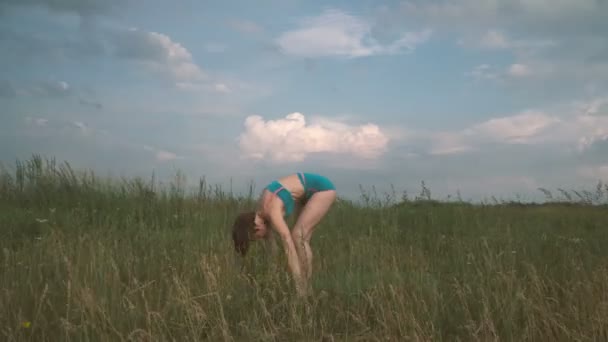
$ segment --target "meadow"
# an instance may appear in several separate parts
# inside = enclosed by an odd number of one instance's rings
[[[230,229],[237,212],[251,208],[258,189],[242,196],[201,181],[198,189],[189,190],[181,173],[168,183],[139,178],[125,179],[99,177],[87,170],[73,170],[69,164],[36,157],[0,168],[0,341],[444,341],[608,341],[608,186],[601,183],[591,191],[544,190],[548,202],[541,204],[510,202],[469,203],[456,199],[436,201],[424,185],[417,195],[361,193],[361,201],[339,200],[319,226],[311,242],[314,254],[313,296],[305,299],[296,298],[283,256],[269,261],[260,244],[254,244],[242,270],[231,243]]]

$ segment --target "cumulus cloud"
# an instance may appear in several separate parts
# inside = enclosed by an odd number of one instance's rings
[[[595,144],[599,142],[608,141],[608,117],[603,117],[583,116],[578,118],[572,125],[579,135],[578,143],[577,147],[581,152],[588,149]]]
[[[241,80],[204,71],[196,62],[191,52],[184,46],[166,34],[142,30],[135,28],[115,30],[106,33],[108,46],[112,55],[118,58],[132,61],[153,72],[163,75],[179,89],[186,91],[200,91],[224,94],[231,94],[239,92],[263,92],[262,86],[248,84]]]
[[[309,58],[322,57],[348,57],[352,58],[369,56],[381,54],[391,54],[403,51],[411,51],[418,45],[428,40],[431,34],[431,30],[424,30],[417,32],[407,32],[402,34],[400,38],[387,45],[379,44],[372,35],[372,25],[365,20],[337,10],[326,10],[319,16],[302,20],[297,29],[285,32],[275,40],[279,47],[286,54]]]
[[[105,24],[101,21],[86,19],[77,24],[72,23],[72,32],[67,24],[62,26],[60,30],[45,28],[44,31],[27,29],[7,28],[0,30],[0,47],[3,51],[2,59],[4,63],[26,68],[33,64],[39,66],[69,63],[82,66],[81,62],[87,62],[87,67],[108,57],[115,62],[126,62],[133,67],[156,76],[180,89],[235,95],[259,90],[239,80],[232,79],[223,74],[208,72],[183,43],[174,37],[161,32],[156,32],[134,27],[130,28],[112,24]],[[37,86],[36,90],[28,89],[39,94],[45,93],[66,94],[73,90],[59,88],[60,83]],[[86,0],[82,3],[77,4],[73,1],[57,0],[56,4],[67,11],[71,2],[74,8],[101,5],[101,1]],[[14,96],[9,83],[0,79],[0,97],[10,97]],[[224,45],[212,44],[208,48],[217,51],[224,49]],[[100,108],[99,103],[80,103],[86,106],[90,104],[95,108]],[[46,1],[31,0],[31,4],[46,4]],[[104,63],[104,68],[115,66],[119,63]],[[57,12],[50,15],[56,16]]]
[[[599,142],[608,141],[608,109],[603,105],[608,103],[608,98],[601,98],[582,103],[577,103],[561,108],[556,108],[545,111],[535,110],[526,110],[516,114],[487,120],[458,131],[436,132],[430,134],[431,138],[429,150],[431,154],[456,154],[478,150],[490,144],[564,144],[582,152]]]
[[[608,142],[608,105],[608,97],[599,97],[586,101],[576,102],[567,108],[564,112],[559,114],[561,121],[554,133],[554,140],[564,141],[570,144],[575,144],[578,151],[583,152],[588,151],[597,144]]]
[[[203,79],[205,75],[201,69],[193,60],[192,54],[183,46],[179,43],[174,41],[168,36],[162,33],[145,31],[136,28],[132,28],[125,30],[118,30],[107,34],[112,44],[112,52],[114,56],[125,59],[136,61],[155,71],[168,74],[173,79],[179,82],[186,82],[199,81]]]
[[[80,61],[84,58],[98,58],[109,54],[120,59],[135,61],[153,70],[167,75],[173,79],[180,81],[188,81],[201,80],[204,74],[200,67],[196,64],[190,51],[167,35],[162,33],[143,30],[136,28],[108,28],[104,26],[90,24],[89,26],[81,25],[76,35],[58,35],[53,32],[46,32],[28,33],[11,30],[0,30],[0,35],[3,47],[7,50],[8,54],[18,62],[40,59],[46,63],[71,57]]]
[[[587,103],[583,103],[579,105],[584,115],[592,115],[608,116],[608,97],[603,98],[598,98],[594,99]]]
[[[68,37],[57,35],[53,32],[45,33],[31,33],[17,32],[10,30],[0,30],[0,46],[7,51],[6,57],[11,59],[11,63],[29,63],[36,62],[47,63],[61,61],[71,58],[79,62],[86,60],[95,60],[101,57],[110,56],[122,61],[130,61],[144,69],[162,76],[175,83],[201,83],[208,80],[207,75],[197,63],[192,54],[187,48],[167,35],[159,32],[148,31],[137,28],[109,28],[101,26],[95,26],[82,31]]]
[[[536,137],[554,124],[559,123],[559,119],[538,111],[529,110],[512,116],[499,118],[494,118],[481,123],[474,126],[465,132],[468,135],[479,136],[507,143],[529,143]]]
[[[319,153],[344,154],[366,159],[375,158],[383,154],[386,150],[389,139],[377,125],[369,124],[354,126],[344,123],[327,119],[317,119],[307,123],[305,116],[296,112],[288,115],[284,118],[266,121],[260,116],[255,115],[247,117],[245,121],[245,131],[239,136],[239,145],[242,152],[247,158],[260,159],[267,158],[276,162],[297,162],[302,161],[310,154]]]
[[[560,122],[559,119],[538,111],[529,110],[510,116],[495,118],[476,124],[461,131],[453,132],[441,132],[434,135],[433,144],[431,148],[431,154],[453,154],[471,151],[477,149],[487,143],[518,144],[528,144],[537,143],[542,141],[539,137],[554,125]]]
[[[580,84],[588,84],[592,82],[608,83],[608,38],[603,32],[608,32],[608,23],[605,19],[605,15],[608,11],[608,2],[593,0],[570,1],[526,0],[487,1],[483,0],[432,0],[426,1],[406,0],[396,7],[389,8],[381,12],[378,21],[393,23],[407,22],[411,25],[432,25],[437,35],[445,34],[458,40],[462,46],[508,52],[515,58],[510,64],[494,67],[499,70],[496,77],[484,77],[483,79],[502,82],[511,81],[527,82],[556,80],[565,80],[564,86],[580,90]],[[526,71],[519,66],[526,66]]]

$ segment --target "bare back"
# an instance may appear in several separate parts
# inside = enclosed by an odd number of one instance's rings
[[[302,203],[301,199],[305,196],[304,188],[297,174],[292,174],[276,180],[284,190],[288,192],[296,208],[300,209]],[[278,205],[285,214],[285,206],[283,201],[266,188],[262,193],[258,203],[258,207],[264,217],[273,210],[276,210]]]
[[[292,174],[287,176],[279,178],[278,181],[280,183],[289,191],[296,202],[297,202],[304,197],[304,188],[300,180],[296,174]]]

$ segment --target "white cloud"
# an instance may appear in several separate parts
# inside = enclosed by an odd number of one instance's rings
[[[428,1],[406,0],[397,7],[384,11],[379,21],[397,23],[406,22],[411,25],[431,25],[438,35],[445,34],[454,37],[465,46],[499,51],[512,54],[515,60],[504,66],[495,66],[501,70],[496,77],[485,77],[494,81],[521,81],[532,82],[563,81],[564,87],[570,87],[575,91],[590,83],[608,83],[608,38],[600,33],[608,31],[608,21],[604,19],[608,10],[608,2],[593,0],[574,1],[570,0],[478,0]],[[528,68],[523,73],[521,68],[509,69],[511,65],[524,65]]]
[[[180,43],[175,41],[166,34],[145,31],[135,28],[126,30],[116,31],[111,34],[110,43],[113,47],[114,55],[120,58],[132,60],[155,72],[166,76],[179,89],[194,92],[201,91],[227,94],[246,90],[250,91],[252,87],[241,80],[206,72],[196,63],[191,52]],[[211,46],[218,49],[223,46]]]
[[[446,132],[441,132],[439,133],[432,134],[432,143],[429,149],[429,153],[433,155],[449,155],[458,154],[474,150],[474,148],[467,143],[464,138],[464,135],[458,133]]]
[[[413,148],[421,147],[432,155],[454,155],[483,150],[494,144],[513,145],[541,145],[570,146],[571,150],[584,151],[595,143],[608,140],[608,114],[605,97],[583,103],[540,110],[530,109],[511,115],[492,118],[455,131],[426,132],[409,130],[397,139]],[[389,140],[397,140],[375,125],[351,126],[339,121],[317,118],[308,123],[301,113],[292,113],[284,118],[276,120],[265,120],[258,116],[249,116],[245,122],[245,131],[240,137],[240,148],[244,155],[250,158],[259,159],[267,158],[276,161],[302,161],[311,153],[322,153],[350,154],[359,157],[373,158],[384,154]]]
[[[142,148],[147,151],[152,152],[154,153],[155,159],[157,162],[162,163],[172,161],[172,160],[183,159],[184,157],[178,155],[172,152],[163,149],[159,149],[151,146],[149,145],[143,145]]]
[[[226,84],[220,83],[216,83],[214,87],[217,92],[224,93],[230,93],[231,91],[231,90]]]
[[[40,126],[40,127],[45,126],[48,124],[49,120],[45,118],[38,118],[26,117],[25,120],[27,124],[31,125]]]
[[[494,80],[499,79],[500,75],[500,73],[496,71],[493,71],[493,67],[487,64],[483,64],[476,66],[471,72],[467,73],[476,80]]]
[[[80,121],[73,121],[72,124],[74,127],[78,128],[78,129],[82,135],[86,135],[85,136],[90,134],[91,130],[86,124]]]
[[[608,97],[603,98],[597,98],[590,101],[590,102],[579,105],[583,110],[583,115],[599,115],[604,116],[608,115]]]
[[[508,36],[505,32],[494,29],[488,29],[481,37],[479,41],[479,46],[486,49],[510,49],[518,51],[521,53],[525,52],[527,55],[540,49],[557,46],[557,42],[549,39],[514,39]]]
[[[550,116],[542,112],[529,110],[512,116],[491,119],[476,125],[464,133],[471,136],[485,137],[487,139],[507,143],[530,143],[534,138],[538,136],[551,126],[561,121],[557,118]]]
[[[337,10],[326,10],[319,16],[302,20],[299,28],[282,34],[277,38],[276,42],[282,51],[287,54],[303,57],[348,57],[352,58],[370,56],[380,54],[391,54],[406,50],[411,51],[418,45],[428,40],[431,34],[430,29],[417,32],[406,32],[399,39],[388,45],[382,45],[375,41],[371,34],[371,24],[362,19]]]
[[[552,133],[553,140],[565,142],[574,145],[578,151],[583,152],[587,150],[597,143],[604,141],[608,141],[608,107],[603,105],[608,104],[608,96],[594,98],[588,101],[576,102],[565,108],[558,114],[561,120],[561,122]]]
[[[162,150],[161,150],[156,153],[156,160],[160,162],[165,162],[174,160],[178,158],[178,156],[174,153]]]
[[[113,45],[114,54],[119,57],[135,60],[158,72],[166,73],[177,82],[189,82],[200,81],[204,79],[205,75],[201,68],[195,63],[191,54],[186,48],[179,43],[174,41],[168,36],[161,33],[144,31],[137,28],[131,28],[129,29],[116,32],[111,35],[111,41]]]
[[[608,98],[599,98],[583,103],[576,103],[570,106],[543,111],[535,110],[526,110],[513,115],[490,119],[459,131],[447,132],[438,132],[430,134],[431,138],[429,150],[431,154],[455,154],[477,150],[489,143],[512,144],[565,144],[583,152],[595,143],[608,140],[608,114],[608,109],[602,106],[608,102]]]
[[[552,85],[559,83],[565,87],[569,87],[574,92],[593,84],[606,85],[608,81],[608,59],[598,58],[604,54],[608,57],[608,39],[603,43],[606,48],[606,52],[588,50],[585,53],[585,48],[570,48],[577,56],[569,56],[564,49],[551,49],[537,55],[522,53],[516,56],[511,64],[497,65],[482,64],[467,73],[476,80],[480,80],[495,82],[499,84],[512,84],[527,85],[533,87],[543,87],[547,81]]]
[[[57,83],[57,85],[60,90],[61,91],[66,92],[64,91],[68,91],[69,87],[69,86],[66,81],[61,81]]]
[[[566,77],[565,73],[572,72],[572,70],[568,71],[560,70],[556,66],[549,63],[544,63],[536,61],[525,62],[520,62],[514,63],[504,66],[492,66],[488,64],[484,64],[474,67],[472,71],[468,72],[467,75],[478,81],[489,81],[503,84],[509,81],[521,80],[526,79],[545,80],[550,77],[555,77],[561,75]]]
[[[583,151],[587,149],[597,142],[608,140],[608,117],[584,116],[580,116],[571,124],[576,131],[579,137],[577,146],[580,151]]]
[[[531,74],[531,70],[528,66],[523,64],[515,63],[510,66],[507,73],[511,76],[516,77],[523,77],[527,76]]]
[[[292,113],[281,119],[264,121],[262,117],[256,115],[247,117],[245,121],[245,130],[239,138],[239,145],[242,152],[246,157],[256,159],[268,158],[276,162],[295,162],[302,161],[310,154],[319,153],[346,154],[365,159],[375,158],[383,154],[386,150],[389,139],[377,125],[369,124],[353,126],[340,122],[327,119],[317,119],[307,123],[303,114],[297,113]]]

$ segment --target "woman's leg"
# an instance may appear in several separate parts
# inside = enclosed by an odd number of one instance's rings
[[[296,249],[299,258],[302,266],[303,274],[308,284],[310,284],[310,280],[312,273],[312,252],[309,243],[315,227],[327,213],[336,199],[336,190],[330,190],[315,193],[307,202],[299,215],[292,231],[292,236]]]

